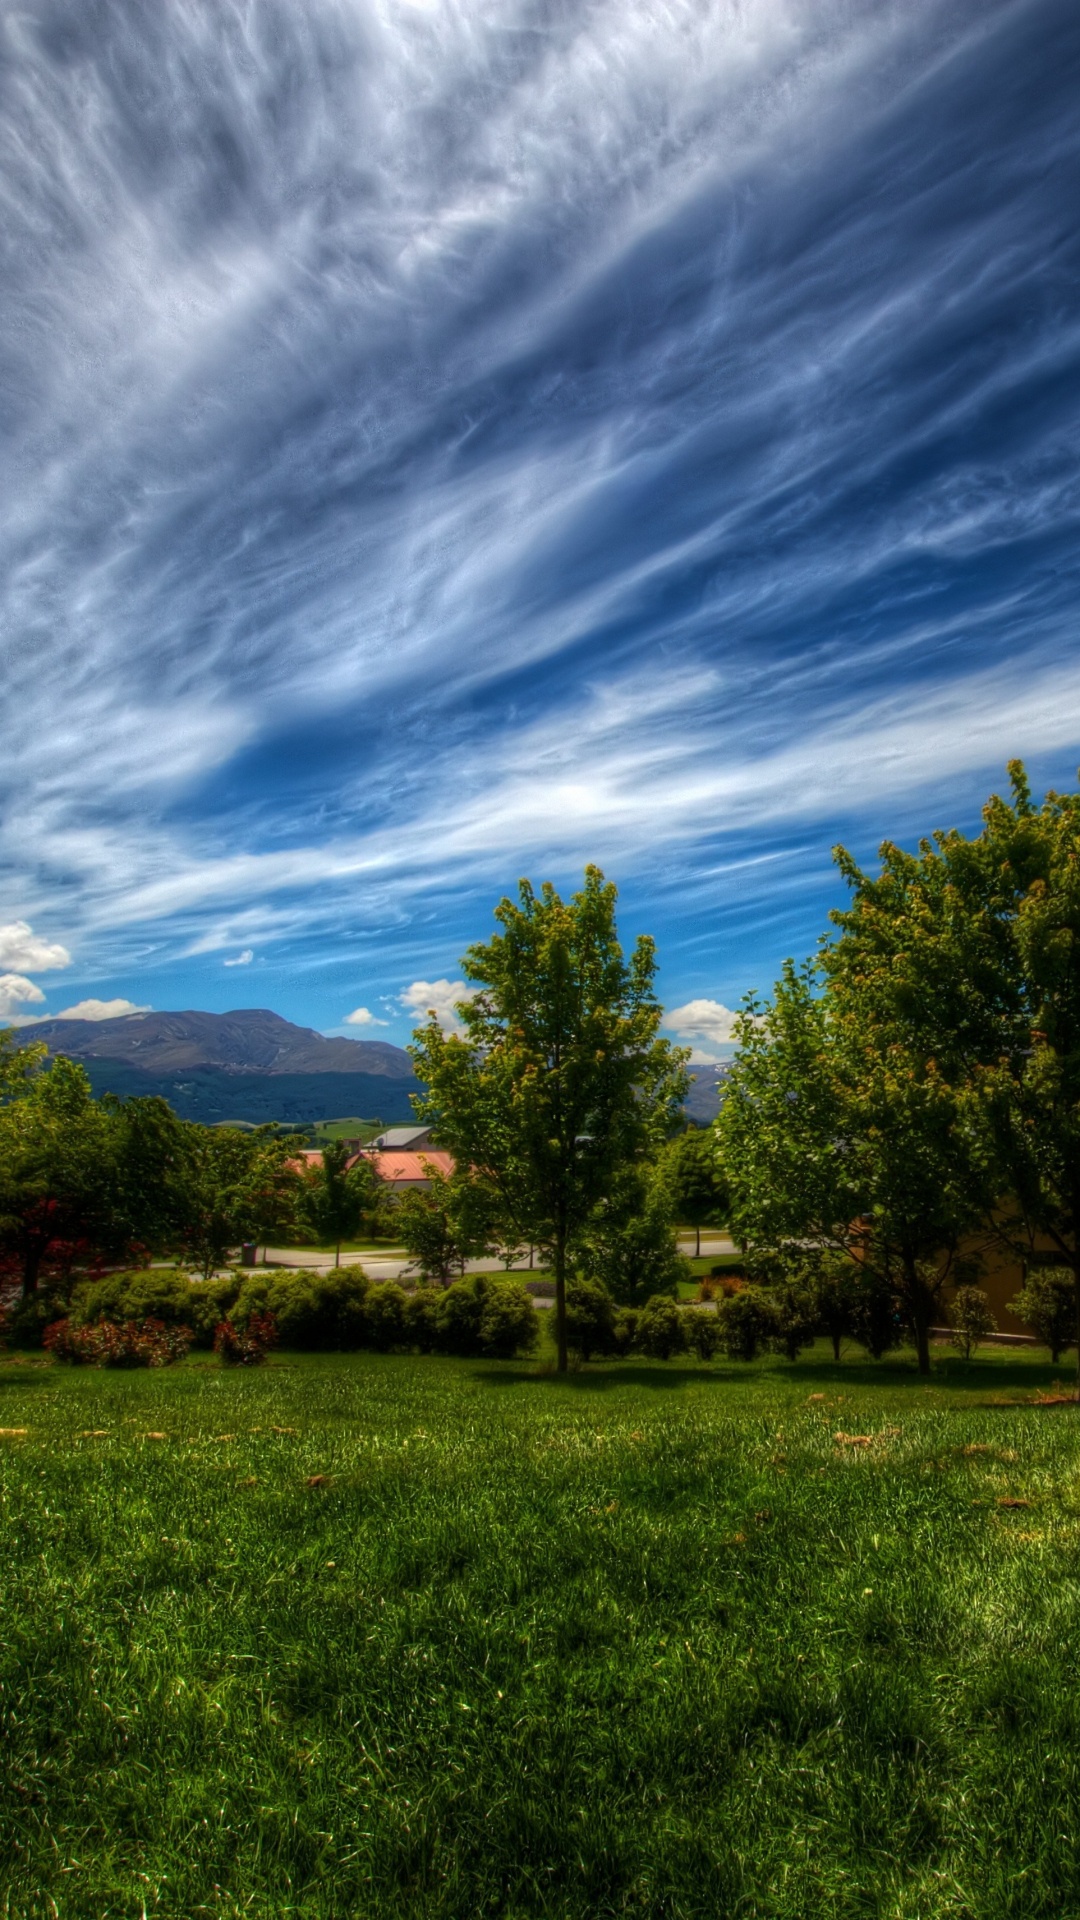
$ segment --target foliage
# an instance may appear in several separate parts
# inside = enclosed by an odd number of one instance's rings
[[[195,1347],[210,1349],[216,1327],[235,1301],[242,1285],[238,1275],[205,1283],[192,1283],[187,1274],[175,1269],[150,1268],[109,1274],[75,1288],[71,1300],[71,1319],[74,1326],[84,1326],[100,1320],[125,1321],[153,1318],[171,1326],[183,1325],[191,1329]]]
[[[1052,1361],[1056,1364],[1061,1354],[1075,1342],[1077,1320],[1076,1281],[1068,1268],[1035,1268],[1027,1274],[1022,1290],[1009,1302],[1009,1310],[1030,1329],[1039,1341],[1050,1349]]]
[[[21,1265],[24,1293],[34,1292],[44,1272],[67,1272],[77,1258],[87,1259],[118,1250],[123,1243],[123,1225],[117,1206],[119,1140],[115,1112],[93,1098],[89,1080],[82,1067],[62,1057],[21,1080],[17,1094],[0,1107],[0,1234]]]
[[[69,1317],[55,1322],[45,1330],[43,1346],[55,1359],[75,1365],[91,1365],[125,1369],[168,1366],[185,1357],[192,1339],[190,1328],[150,1318],[139,1322],[129,1321],[122,1323],[105,1320],[86,1325],[75,1325]]]
[[[495,1275],[475,1274],[459,1279],[438,1296],[434,1318],[437,1350],[463,1357],[490,1357],[507,1358],[532,1351],[538,1337],[537,1315],[530,1296],[521,1284]]]
[[[716,1313],[721,1351],[730,1358],[749,1362],[773,1345],[778,1333],[778,1317],[773,1297],[760,1286],[746,1286],[720,1302]]]
[[[263,1364],[270,1349],[277,1343],[278,1333],[275,1317],[272,1312],[252,1312],[242,1327],[236,1327],[227,1317],[216,1326],[213,1342],[213,1350],[219,1357],[223,1366],[230,1367],[240,1366],[249,1367]]]
[[[791,1283],[778,1285],[770,1292],[775,1322],[770,1344],[790,1361],[795,1361],[802,1350],[812,1344],[820,1329],[820,1318],[818,1301],[812,1288]]]
[[[619,1307],[615,1313],[613,1323],[613,1345],[615,1356],[624,1357],[633,1351],[636,1347],[640,1310],[633,1307]]]
[[[341,1243],[353,1238],[365,1227],[374,1232],[381,1219],[381,1184],[374,1164],[367,1158],[352,1159],[351,1150],[344,1139],[330,1139],[323,1145],[320,1164],[305,1174],[298,1195],[298,1216],[320,1242],[335,1245],[335,1265],[340,1265]]]
[[[984,1338],[998,1329],[985,1291],[975,1285],[963,1285],[957,1288],[949,1304],[950,1340],[967,1361]]]
[[[685,1348],[684,1318],[673,1300],[668,1295],[655,1295],[647,1301],[638,1314],[635,1341],[636,1349],[648,1357],[666,1361]]]
[[[641,938],[628,962],[617,940],[614,889],[596,868],[588,867],[583,890],[564,903],[549,884],[538,894],[522,880],[516,902],[504,898],[495,913],[502,930],[489,943],[472,947],[461,965],[476,994],[457,1008],[464,1034],[445,1037],[434,1014],[411,1048],[416,1071],[428,1090],[417,1111],[439,1123],[440,1135],[460,1166],[473,1168],[497,1197],[506,1239],[539,1247],[554,1272],[558,1366],[564,1371],[568,1361],[565,1297],[571,1247],[581,1242],[622,1168],[658,1151],[674,1122],[686,1085],[684,1054],[659,1037],[662,1009],[654,993],[655,955],[652,942]]]
[[[295,1220],[302,1179],[295,1164],[295,1143],[272,1128],[203,1127],[193,1123],[181,1123],[183,1130],[183,1160],[178,1175],[180,1223],[179,1236],[189,1255],[207,1281],[238,1245],[288,1231]]]
[[[730,1203],[729,1187],[721,1166],[718,1142],[714,1129],[689,1127],[669,1144],[664,1157],[665,1176],[677,1221],[693,1227],[696,1233],[695,1253],[700,1256],[700,1231],[703,1226],[716,1226],[726,1221]]]
[[[712,1360],[720,1349],[721,1339],[721,1329],[717,1314],[688,1308],[681,1311],[681,1317],[685,1347],[703,1361]]]
[[[410,1255],[412,1269],[425,1281],[436,1280],[444,1284],[463,1272],[467,1261],[493,1252],[496,1242],[494,1197],[489,1188],[466,1169],[458,1168],[448,1175],[429,1160],[424,1163],[428,1181],[427,1191],[417,1188],[407,1190],[393,1208],[393,1230]]]
[[[258,1269],[246,1276],[230,1316],[236,1326],[245,1326],[253,1314],[272,1313],[281,1345],[289,1349],[303,1351],[349,1351],[365,1346],[368,1338],[366,1308],[370,1284],[361,1267],[353,1265],[325,1271]]]
[[[738,1024],[739,1046],[718,1123],[732,1196],[733,1231],[750,1254],[783,1261],[807,1245],[821,1254],[846,1252],[890,1292],[915,1340],[921,1372],[929,1370],[929,1333],[947,1285],[955,1279],[960,1242],[984,1219],[994,1197],[990,1155],[962,1097],[940,1066],[938,1030],[916,1031],[890,998],[889,980],[882,984],[875,944],[877,922],[861,898],[862,876],[840,855],[842,867],[856,891],[856,903],[839,919],[844,932],[813,967],[787,967],[770,1003],[749,1002]]]
[[[438,1295],[432,1287],[420,1286],[405,1297],[404,1312],[404,1344],[423,1354],[434,1352],[438,1344]]]
[[[613,1179],[609,1193],[597,1204],[588,1227],[574,1251],[582,1278],[604,1287],[618,1303],[640,1304],[658,1293],[677,1294],[679,1283],[692,1277],[690,1262],[678,1251],[673,1196],[663,1163],[656,1169],[640,1164],[627,1166]]]
[[[615,1345],[615,1303],[606,1288],[600,1282],[579,1278],[568,1281],[566,1292],[566,1322],[567,1342],[570,1352],[583,1362],[613,1352]]]
[[[363,1315],[364,1344],[378,1351],[390,1351],[409,1344],[406,1310],[407,1296],[398,1284],[392,1281],[372,1286],[366,1294]]]

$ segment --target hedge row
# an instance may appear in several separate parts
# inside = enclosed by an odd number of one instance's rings
[[[191,1329],[195,1347],[210,1349],[217,1326],[225,1318],[241,1329],[253,1315],[273,1314],[281,1347],[301,1351],[403,1350],[436,1351],[467,1356],[509,1357],[533,1351],[539,1328],[531,1298],[519,1282],[494,1275],[471,1275],[444,1289],[422,1287],[410,1293],[395,1282],[372,1284],[359,1266],[322,1271],[261,1269],[208,1283],[192,1282],[179,1272],[163,1269],[113,1275],[77,1289],[70,1307],[72,1326],[154,1320]]]

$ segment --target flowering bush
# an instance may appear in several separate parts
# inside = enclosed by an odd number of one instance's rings
[[[156,1367],[168,1366],[185,1357],[192,1342],[191,1329],[181,1326],[168,1326],[155,1319],[120,1324],[106,1320],[87,1326],[77,1326],[66,1318],[54,1322],[44,1331],[43,1346],[59,1360],[74,1365],[95,1365],[123,1368]]]
[[[230,1319],[223,1319],[216,1328],[214,1339],[214,1349],[224,1366],[252,1366],[264,1363],[268,1351],[277,1341],[277,1325],[274,1313],[267,1311],[251,1313],[243,1326],[238,1328]]]

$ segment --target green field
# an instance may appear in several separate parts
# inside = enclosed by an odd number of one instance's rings
[[[819,1348],[793,1365],[601,1364],[560,1381],[534,1367],[364,1355],[277,1360],[262,1373],[222,1373],[210,1362],[163,1373],[72,1372],[28,1360],[0,1364],[3,1563],[0,1573],[0,1912],[7,1916],[453,1916],[889,1916],[1056,1916],[1080,1914],[1080,1424],[1075,1406],[1032,1404],[1052,1372],[1032,1353],[937,1359],[930,1384],[906,1365],[832,1364]]]

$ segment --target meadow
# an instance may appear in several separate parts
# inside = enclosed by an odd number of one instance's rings
[[[794,1365],[596,1364],[561,1381],[539,1366],[359,1354],[276,1359],[262,1371],[226,1372],[205,1359],[165,1372],[118,1374],[11,1359],[0,1364],[3,1554],[0,1569],[0,1912],[10,1917],[266,1916],[760,1916],[762,1920],[1057,1916],[1080,1913],[1080,1691],[1080,1410],[1054,1401],[1051,1368],[1031,1352],[938,1358],[926,1384],[907,1361],[835,1364],[820,1346]]]

